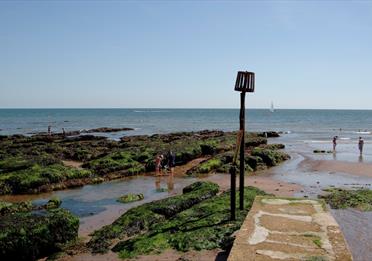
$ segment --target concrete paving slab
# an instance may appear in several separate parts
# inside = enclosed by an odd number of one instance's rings
[[[229,256],[228,261],[261,261],[278,260],[293,261],[297,260],[306,261],[351,261],[352,257],[342,233],[337,223],[328,210],[323,201],[319,200],[288,198],[256,197],[254,203],[241,228],[238,232],[232,249]]]

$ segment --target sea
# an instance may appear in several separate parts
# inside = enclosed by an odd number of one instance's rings
[[[104,134],[112,138],[127,135],[137,135],[186,131],[195,131],[207,129],[230,131],[237,130],[239,126],[239,109],[233,109],[0,109],[0,135],[22,134],[27,135],[37,132],[45,132],[50,124],[53,132],[61,132],[63,127],[66,131],[90,129],[101,127],[111,127],[115,128],[124,127],[134,128],[134,131]],[[362,135],[365,140],[370,140],[372,129],[372,110],[323,110],[291,109],[279,109],[272,112],[268,109],[246,109],[246,130],[251,131],[279,131],[300,138],[317,141],[328,140],[337,135],[344,139],[354,139]]]

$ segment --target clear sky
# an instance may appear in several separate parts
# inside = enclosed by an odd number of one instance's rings
[[[268,108],[272,100],[276,108],[319,108],[372,109],[372,1],[144,1],[0,1],[0,107],[48,107],[97,107],[226,108],[235,108],[239,106],[239,94],[233,91],[237,70],[249,70],[256,72],[256,92],[247,98],[247,107]]]

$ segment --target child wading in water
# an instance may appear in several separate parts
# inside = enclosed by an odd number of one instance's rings
[[[155,160],[155,166],[156,176],[157,176],[161,175],[162,169],[162,165],[163,155],[158,155]]]

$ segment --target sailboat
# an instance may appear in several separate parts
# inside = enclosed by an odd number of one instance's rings
[[[274,111],[274,106],[272,101],[271,103],[270,112],[273,113]]]

